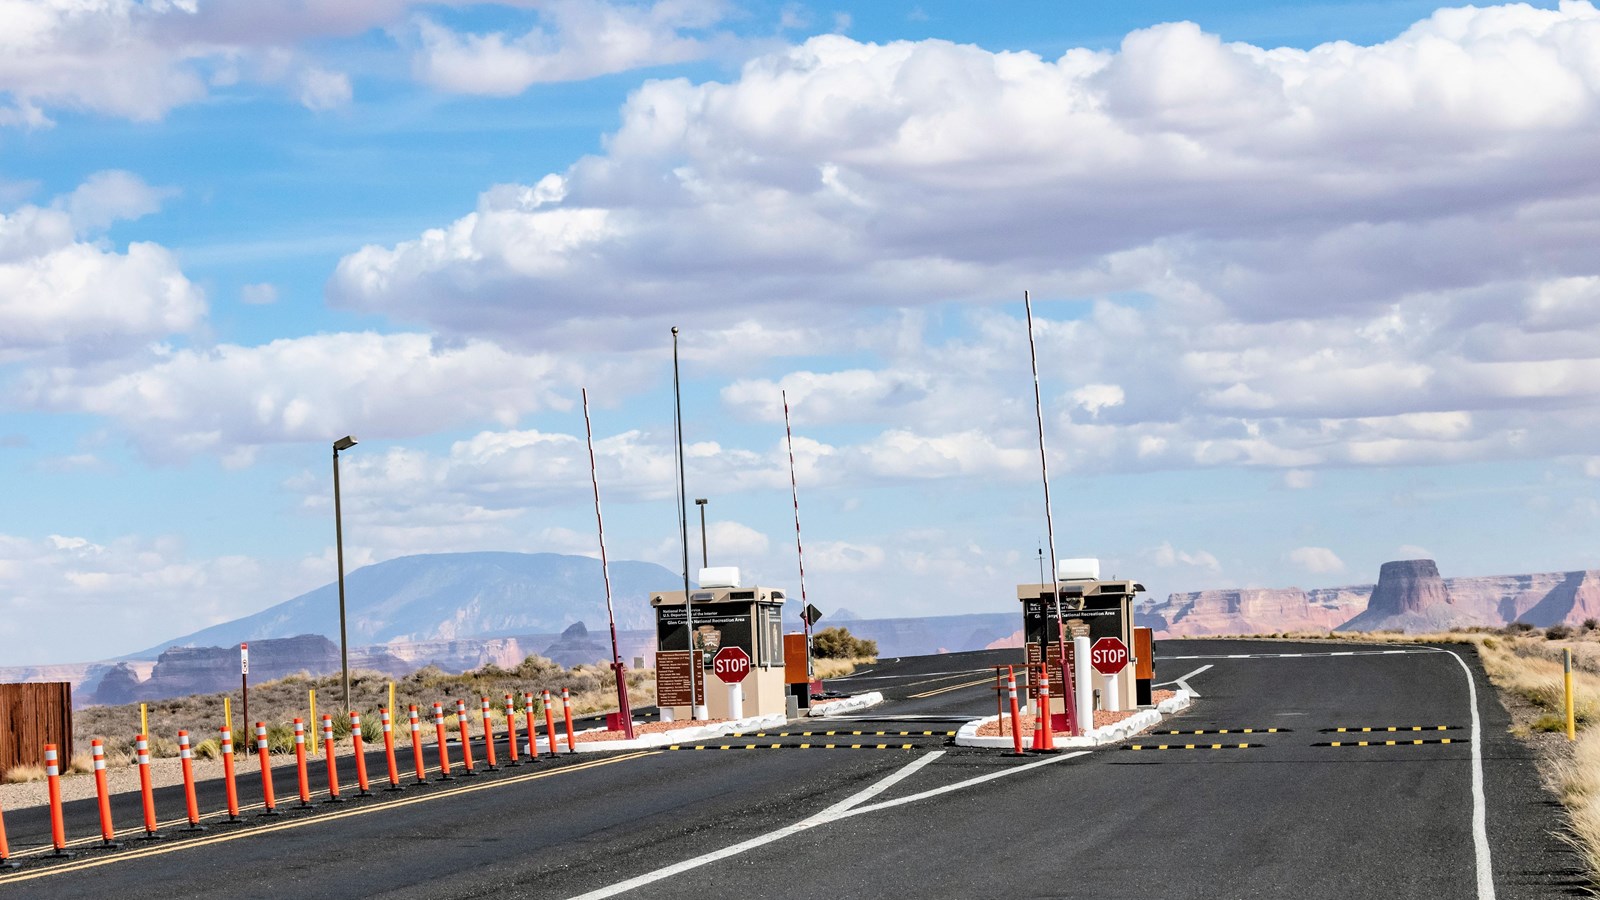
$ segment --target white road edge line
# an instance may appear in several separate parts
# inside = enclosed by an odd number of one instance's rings
[[[946,751],[934,751],[916,760],[875,784],[804,820],[730,846],[571,898],[571,900],[602,900],[720,860],[728,858],[818,826],[851,816],[901,805],[1087,754],[1090,750],[1058,755],[895,800],[863,807],[858,805],[877,795],[943,755]]]
[[[1187,684],[1187,679],[1192,678],[1212,668],[1212,664],[1207,664],[1172,681],[1156,685],[1153,687],[1162,687],[1170,684],[1174,684],[1186,691],[1194,698],[1198,698],[1202,696]]]
[[[1477,893],[1479,900],[1495,900],[1495,893],[1489,843],[1486,828],[1486,807],[1481,742],[1481,729],[1476,688],[1472,671],[1455,651],[1431,648],[1452,655],[1466,676],[1471,708],[1471,738],[1473,811],[1472,828],[1476,861]]]

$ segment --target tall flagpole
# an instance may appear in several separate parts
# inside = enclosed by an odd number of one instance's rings
[[[694,670],[699,661],[695,653],[692,601],[690,589],[687,532],[686,488],[679,369],[678,338],[679,329],[672,325],[675,414],[675,452],[678,471],[677,490],[677,502],[682,552],[682,568],[685,602],[687,637],[690,662],[690,720],[698,719],[703,697],[699,696],[696,689],[700,673]]]
[[[807,655],[808,696],[810,690],[809,683],[814,677],[811,656],[812,627],[806,593],[797,487],[797,484],[789,410],[785,391],[780,391],[783,403],[792,495],[794,510],[799,581],[801,593],[801,617],[805,627]]]
[[[633,739],[634,735],[625,664],[620,656],[604,537],[603,521],[588,402],[586,389],[581,389],[587,442],[594,495],[602,570],[613,657],[612,666],[616,680],[619,706],[619,716],[626,739]],[[551,741],[553,748],[554,740],[552,736]]]
[[[1024,295],[1036,406],[1036,413],[1047,530],[1047,537],[1050,553],[1050,585],[1052,604],[1054,608],[1058,633],[1058,652],[1064,686],[1061,695],[1064,701],[1068,731],[1072,735],[1080,734],[1076,714],[1075,687],[1066,662],[1066,641],[1061,612],[1061,602],[1050,496],[1041,392],[1029,292],[1025,290]],[[1050,709],[1040,710],[1040,716],[1050,716]],[[1041,641],[1041,659],[1046,650]]]

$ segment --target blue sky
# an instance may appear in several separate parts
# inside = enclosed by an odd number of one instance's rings
[[[1596,567],[1600,418],[1600,183],[1600,13],[1587,1],[1444,9],[1421,3],[731,3],[703,0],[476,3],[0,0],[0,468],[0,665],[108,658],[278,602],[334,578],[328,444],[348,432],[362,440],[344,459],[347,551],[353,566],[412,553],[491,549],[596,553],[578,389],[591,392],[611,555],[678,565],[671,440],[671,325],[681,327],[689,493],[710,499],[712,562],[797,588],[779,391],[792,403],[812,602],[874,616],[1014,610],[1013,584],[1035,578],[1044,528],[1021,292],[1034,292],[1060,557],[1092,555],[1156,594],[1210,588],[1370,582],[1385,560],[1430,555],[1448,577]]]

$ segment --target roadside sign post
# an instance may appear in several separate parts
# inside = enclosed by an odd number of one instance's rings
[[[248,681],[249,667],[248,644],[243,642],[240,645],[240,658],[242,689],[242,710],[245,724],[250,722],[248,703]]]
[[[713,658],[712,665],[713,673],[728,686],[729,710],[731,718],[743,718],[743,698],[742,683],[751,671],[751,661],[749,655],[743,648],[736,646],[728,646],[720,649]]]
[[[1090,650],[1090,665],[1099,673],[1108,679],[1108,688],[1105,693],[1107,710],[1120,711],[1122,707],[1122,693],[1120,689],[1120,674],[1127,666],[1130,660],[1130,656],[1127,646],[1119,637],[1104,637],[1095,641]]]

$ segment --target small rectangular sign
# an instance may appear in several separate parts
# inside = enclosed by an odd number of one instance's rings
[[[659,708],[691,706],[696,698],[705,703],[704,680],[704,665],[695,665],[689,650],[658,651],[656,657],[656,683]],[[694,676],[692,694],[690,677]]]
[[[240,646],[240,653],[241,675],[248,675],[249,671],[249,663],[248,648],[247,644],[242,643]]]

